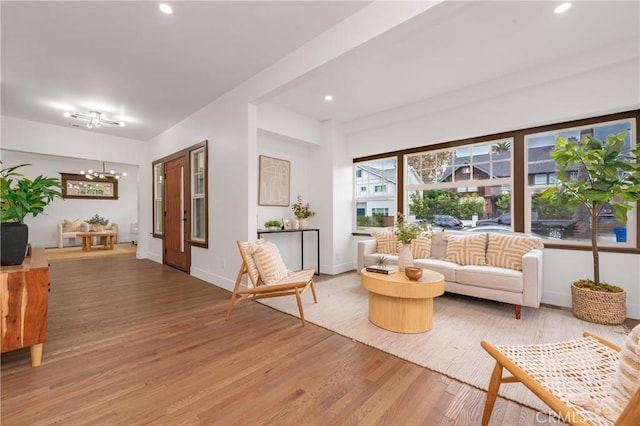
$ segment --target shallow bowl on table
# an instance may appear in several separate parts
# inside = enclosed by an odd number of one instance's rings
[[[405,270],[405,274],[407,278],[413,281],[415,281],[419,280],[422,276],[423,272],[422,268],[414,267],[406,267]]]

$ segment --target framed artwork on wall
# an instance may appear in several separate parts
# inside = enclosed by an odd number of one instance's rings
[[[290,202],[290,161],[259,155],[259,186],[258,205],[269,206],[289,206]]]
[[[63,198],[68,199],[118,199],[118,180],[114,178],[98,178],[88,179],[85,175],[75,174],[61,173],[61,179],[63,187]]]

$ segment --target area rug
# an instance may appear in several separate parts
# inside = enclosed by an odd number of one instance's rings
[[[106,250],[96,249],[89,251],[83,251],[81,246],[76,246],[61,248],[50,248],[45,250],[48,261],[58,261],[73,260],[85,258],[89,258],[111,256],[126,255],[135,257],[137,246],[130,243],[122,243],[118,244],[114,244],[114,250]]]
[[[368,321],[368,293],[360,284],[360,276],[355,273],[347,273],[315,284],[319,303],[314,305],[310,291],[303,297],[305,317],[307,321],[378,349],[481,389],[486,390],[495,362],[480,346],[482,339],[494,344],[533,344],[580,338],[585,330],[605,338],[619,345],[623,342],[627,331],[624,326],[608,326],[595,324],[576,319],[569,311],[546,307],[537,309],[522,307],[522,320],[515,319],[513,306],[501,303],[447,293],[434,301],[434,322],[432,330],[417,334],[402,334],[381,329]],[[549,408],[535,397],[522,384],[502,384],[500,391],[501,396],[543,412],[549,412]],[[261,303],[294,316],[299,316],[294,297],[283,298],[263,299]]]

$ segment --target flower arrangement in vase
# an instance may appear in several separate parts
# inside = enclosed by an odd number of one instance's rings
[[[411,242],[421,235],[430,238],[432,233],[431,228],[428,224],[422,223],[408,224],[403,214],[399,212],[397,214],[397,221],[393,232],[396,238],[396,240],[402,244],[399,254],[397,263],[399,271],[403,272],[406,267],[413,267],[413,257],[411,251]]]
[[[96,232],[101,232],[104,230],[104,226],[108,225],[109,221],[105,218],[100,216],[96,213],[94,216],[86,221],[90,226],[91,224],[91,229]]]
[[[303,203],[300,195],[297,195],[297,201],[291,207],[295,215],[299,222],[299,228],[303,229],[307,227],[307,219],[310,217],[315,216],[316,213],[310,209],[309,203]]]

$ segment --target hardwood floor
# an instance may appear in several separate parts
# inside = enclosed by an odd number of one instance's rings
[[[224,319],[230,293],[171,268],[149,261],[120,256],[51,263],[48,336],[41,367],[31,368],[28,348],[2,354],[1,379],[1,421],[3,425],[61,424],[66,425],[86,424],[129,425],[217,424],[340,425],[345,424],[426,425],[479,425],[486,393],[314,325],[300,326],[300,320],[253,302],[237,305],[229,322]],[[545,416],[513,402],[498,399],[491,424],[528,425],[554,422]]]

